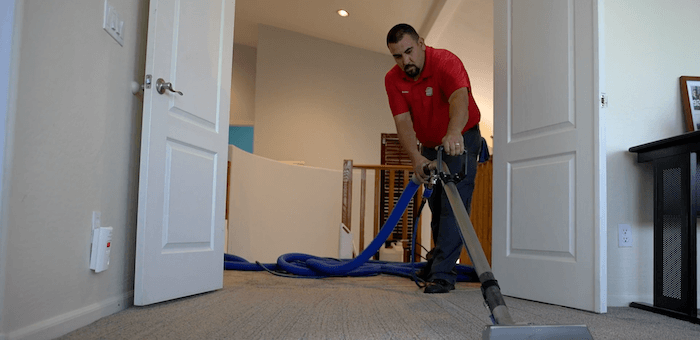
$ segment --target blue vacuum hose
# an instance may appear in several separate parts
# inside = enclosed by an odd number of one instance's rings
[[[410,278],[414,277],[415,270],[425,266],[426,262],[414,263],[403,263],[368,260],[377,252],[390,235],[417,191],[420,185],[412,179],[407,185],[384,225],[376,237],[360,255],[351,260],[341,260],[329,258],[324,258],[298,253],[291,253],[280,256],[275,264],[251,263],[240,257],[229,254],[224,254],[224,269],[231,270],[261,271],[266,270],[274,274],[281,272],[291,274],[295,277],[318,278],[333,276],[366,276],[382,274],[396,275]],[[457,281],[479,281],[472,266],[456,265]]]
[[[375,238],[361,254],[351,261],[338,264],[334,264],[314,259],[310,259],[306,261],[309,267],[314,270],[321,273],[334,276],[343,276],[368,261],[370,257],[374,255],[388,238],[411,201],[420,185],[412,180],[407,185],[400,197],[396,205],[380,231]]]

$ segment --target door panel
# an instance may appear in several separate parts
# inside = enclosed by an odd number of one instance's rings
[[[494,207],[503,207],[494,209],[493,244],[493,269],[504,294],[544,302],[599,312],[606,312],[604,266],[605,242],[601,242],[601,232],[605,229],[603,216],[605,208],[600,197],[606,194],[599,170],[604,168],[599,129],[599,111],[597,100],[599,91],[598,0],[549,0],[527,1],[497,0],[494,6],[495,59],[494,144]]]
[[[573,109],[569,100],[573,94],[573,50],[568,49],[573,42],[573,23],[570,2],[558,0],[532,2],[528,1],[514,1],[512,5],[512,35],[511,39],[512,57],[512,101],[518,105],[517,115],[512,115],[512,129],[510,138],[518,139],[555,132],[563,128],[570,128],[573,124]],[[535,18],[547,20],[532,20]]]
[[[146,74],[151,75],[154,83],[160,78],[171,83],[174,90],[181,91],[182,95],[167,90],[161,95],[154,86],[144,90],[144,99],[136,256],[134,299],[135,305],[145,305],[218,289],[223,286],[223,258],[228,140],[228,125],[233,42],[234,0],[151,0],[147,49]]]
[[[167,249],[174,249],[180,247],[190,249],[195,246],[205,249],[214,249],[213,239],[215,235],[215,222],[213,218],[215,214],[211,207],[215,207],[216,179],[216,165],[217,155],[210,151],[200,149],[174,141],[168,140],[166,147],[166,172],[163,238],[163,246]],[[195,228],[191,226],[207,226],[200,228]]]
[[[215,90],[220,77],[218,73],[220,55],[223,51],[219,51],[222,17],[221,13],[222,1],[176,1],[172,12],[173,24],[179,28],[173,32],[172,57],[168,75],[174,84],[180,87],[174,88],[188,94],[177,99],[173,106],[178,113],[193,124],[212,129],[219,129],[219,112],[220,106],[218,102],[219,93]],[[204,36],[202,32],[209,32]],[[224,108],[228,111],[228,104]]]
[[[510,184],[512,204],[510,221],[517,221],[520,225],[516,227],[510,225],[511,235],[509,239],[511,244],[507,247],[511,257],[539,257],[543,259],[557,260],[575,257],[575,224],[573,219],[575,208],[575,190],[574,185],[575,161],[574,154],[570,153],[562,155],[510,163]],[[535,191],[544,193],[536,200],[530,199]]]

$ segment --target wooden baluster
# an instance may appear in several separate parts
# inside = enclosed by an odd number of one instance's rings
[[[407,240],[408,238],[408,210],[407,208],[404,212],[402,219],[402,240]],[[403,187],[405,188],[407,185],[409,181],[409,171],[404,169],[403,174]]]
[[[346,160],[344,164],[343,179],[343,200],[342,221],[350,229],[352,198],[352,173],[354,169],[361,169],[360,214],[359,245],[360,251],[364,251],[365,241],[365,224],[367,203],[366,170],[373,170],[375,178],[374,193],[374,238],[379,233],[383,222],[381,218],[386,208],[386,213],[390,213],[396,206],[401,183],[397,183],[397,176],[403,175],[403,184],[404,188],[408,183],[412,169],[410,166],[392,165],[354,165],[351,160]],[[414,225],[409,220],[410,213],[404,211],[402,215],[401,231],[396,231],[389,236],[388,241],[402,240],[409,240],[412,236],[407,230]],[[404,250],[404,261],[410,260],[408,253],[409,242],[403,242]],[[387,193],[387,208],[381,205],[381,198],[386,189]],[[420,227],[416,227],[416,239],[417,243],[421,243]],[[414,202],[414,209],[412,213],[415,217],[418,213],[417,209],[419,202]],[[422,197],[422,186],[417,192],[418,197]],[[420,250],[416,250],[416,258],[420,259]],[[388,170],[387,183],[382,181]]]
[[[342,209],[342,217],[341,215],[342,223],[351,231],[351,215],[352,193],[352,178],[353,160],[344,160],[343,173],[343,186]]]
[[[380,212],[381,206],[380,208],[381,192],[382,188],[381,187],[381,178],[382,170],[374,170],[375,179],[374,192],[375,193],[374,198],[374,231],[373,238],[378,234],[380,226]],[[375,254],[374,259],[378,259],[377,253]]]
[[[410,262],[410,243],[408,233],[408,207],[403,213],[401,227],[401,234],[403,254],[403,262]],[[409,180],[409,171],[404,169],[403,174],[403,185],[404,189],[407,185]]]
[[[362,168],[361,171],[361,183],[360,212],[359,243],[360,253],[364,248],[365,219],[366,197],[366,169]]]
[[[389,170],[389,175],[388,202],[388,214],[390,215],[393,210],[394,206],[395,192],[395,171],[393,170]],[[393,232],[392,234],[388,240],[393,240]]]
[[[420,262],[420,257],[422,250],[419,245],[422,241],[421,234],[422,229],[421,227],[422,223],[420,219],[421,217],[418,215],[422,215],[421,211],[417,209],[419,209],[422,202],[423,188],[423,184],[419,188],[415,197],[416,201],[414,203],[414,220],[415,216],[419,216],[414,222],[416,225],[414,232],[416,233],[416,246],[414,255],[416,262]]]

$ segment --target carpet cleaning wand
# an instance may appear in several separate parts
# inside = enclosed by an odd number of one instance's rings
[[[446,164],[442,161],[443,147],[439,146],[437,154],[437,160],[424,167],[424,171],[432,177],[428,180],[434,182],[438,178],[442,183],[449,202],[452,208],[457,222],[460,228],[460,234],[468,254],[473,264],[481,284],[482,295],[489,308],[493,322],[497,325],[513,325],[515,324],[510,315],[500,291],[497,281],[496,281],[482,247],[479,241],[467,211],[456,187],[455,182],[459,180],[459,176],[452,176]],[[464,162],[468,161],[466,155]]]
[[[433,181],[436,177],[442,182],[444,190],[455,215],[463,242],[481,283],[481,289],[484,299],[490,309],[493,326],[489,326],[483,331],[482,338],[487,339],[593,339],[586,325],[555,325],[549,326],[517,324],[512,319],[501,293],[500,288],[496,280],[476,234],[468,213],[454,182],[461,180],[461,175],[451,176],[448,168],[442,160],[443,147],[439,146],[437,154],[437,160],[430,163],[423,169],[425,173],[430,175]],[[465,152],[465,169],[468,160]]]

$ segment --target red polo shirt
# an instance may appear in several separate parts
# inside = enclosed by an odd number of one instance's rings
[[[449,120],[449,97],[457,89],[464,87],[469,88],[469,119],[462,133],[475,126],[480,120],[480,112],[472,95],[469,77],[462,63],[457,56],[447,50],[427,47],[424,67],[419,77],[416,81],[406,75],[404,71],[396,65],[385,75],[385,85],[391,110],[394,116],[410,111],[417,139],[427,147],[434,147],[442,144],[442,139],[446,133]]]

